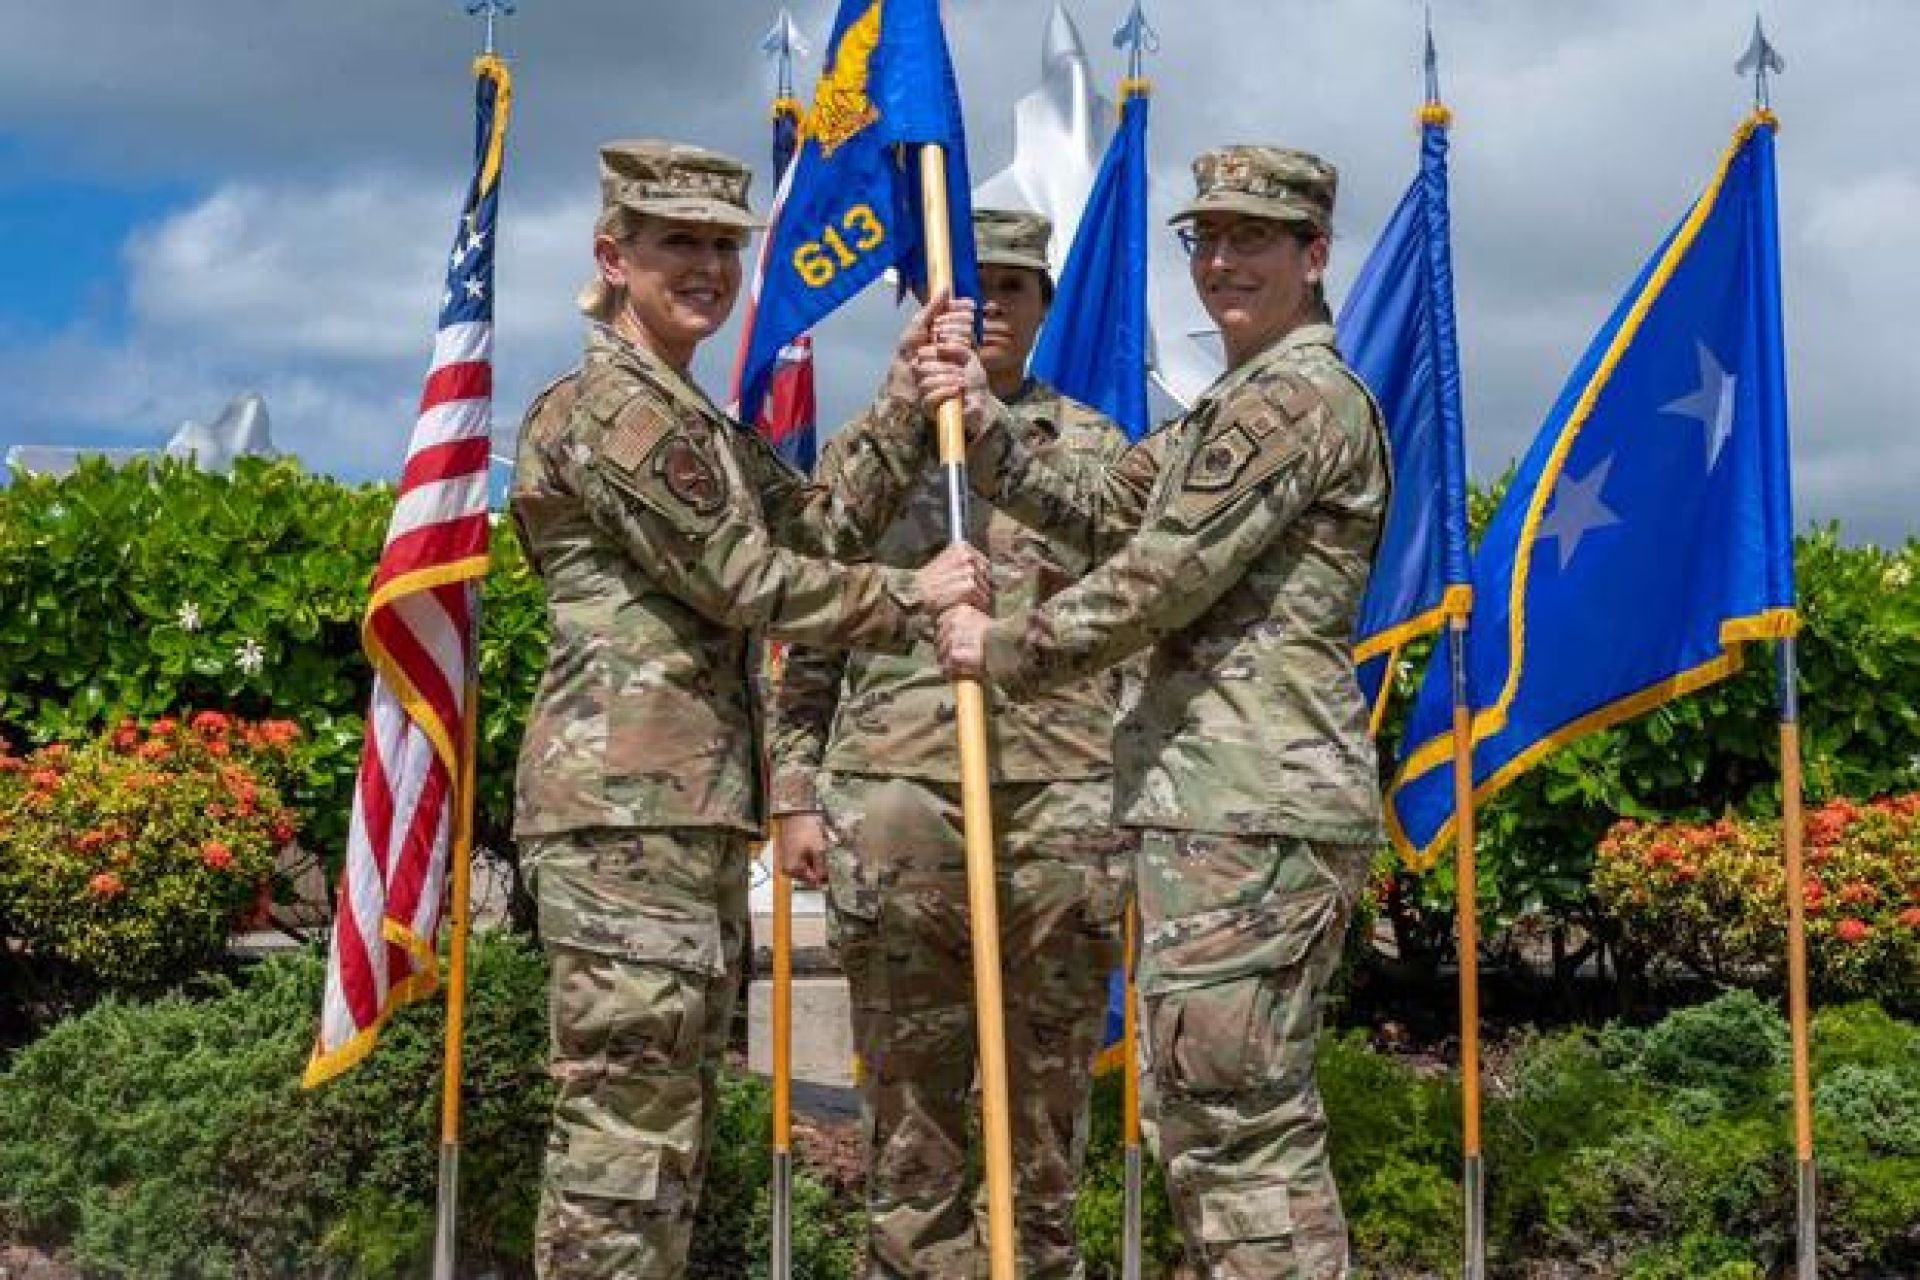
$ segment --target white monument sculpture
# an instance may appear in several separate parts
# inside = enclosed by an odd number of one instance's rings
[[[227,474],[238,457],[276,458],[282,456],[271,439],[269,419],[263,398],[251,392],[235,397],[210,425],[185,420],[162,450],[75,446],[21,445],[7,450],[6,463],[14,474],[61,476],[73,471],[82,458],[102,458],[117,465],[158,455],[189,461],[200,470]]]

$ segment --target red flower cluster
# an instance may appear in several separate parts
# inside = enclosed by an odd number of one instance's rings
[[[146,724],[124,719],[78,747],[55,743],[18,758],[0,743],[0,897],[14,936],[36,951],[61,958],[109,982],[151,983],[195,971],[221,950],[236,920],[259,918],[269,904],[276,852],[297,838],[296,816],[279,798],[300,733],[289,721],[245,722],[221,711],[203,710]]]
[[[1665,958],[1720,982],[1738,983],[1779,977],[1783,969],[1788,915],[1784,844],[1779,821],[1727,818],[1710,823],[1649,825],[1623,820],[1610,829],[1599,847],[1594,874],[1595,892],[1631,947],[1651,958]],[[1920,792],[1866,801],[1837,799],[1807,813],[1804,826],[1806,871],[1801,890],[1812,973],[1824,992],[1846,997],[1920,988]]]

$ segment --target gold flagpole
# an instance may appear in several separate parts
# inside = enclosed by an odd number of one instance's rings
[[[779,858],[779,819],[768,822],[767,858],[771,868],[773,905],[770,1022],[772,1085],[772,1179],[770,1280],[790,1280],[792,1262],[791,1056],[792,1034],[792,923],[793,885]],[[776,123],[785,116],[798,128],[801,112],[793,92],[794,57],[804,52],[798,41],[790,12],[783,7],[761,47],[776,63],[776,95],[769,114]],[[766,666],[769,676],[778,677],[783,650],[771,648]],[[742,406],[740,412],[749,423],[759,407]],[[785,175],[774,173],[776,186]]]
[[[1483,1280],[1485,1272],[1484,1190],[1481,1145],[1481,1095],[1479,1025],[1477,879],[1470,709],[1466,689],[1465,648],[1468,620],[1457,614],[1451,618],[1448,636],[1453,708],[1453,767],[1456,821],[1456,901],[1463,1124],[1464,1280]]]
[[[453,1280],[457,1241],[457,1226],[467,948],[470,910],[470,871],[474,816],[479,684],[478,606],[476,593],[474,650],[463,706],[462,749],[455,801],[454,828],[450,845],[450,922],[442,1092],[441,1133],[433,1280]]]
[[[771,1003],[772,1097],[772,1280],[787,1280],[791,1273],[791,1099],[792,881],[781,865],[778,853],[778,819],[770,823],[770,837],[766,846],[772,868],[773,910],[773,965]]]
[[[1777,669],[1782,791],[1782,834],[1788,914],[1788,996],[1796,1167],[1796,1275],[1799,1280],[1814,1280],[1817,1275],[1817,1190],[1812,1121],[1808,982],[1805,925],[1801,755],[1799,736],[1796,643],[1790,636],[1777,641]]]
[[[449,932],[439,1171],[432,1280],[454,1280],[456,1266],[466,978],[471,889],[471,869],[476,789],[482,584],[472,587],[472,649],[462,708],[462,744],[454,797],[453,827],[449,847]],[[475,64],[476,74],[496,74],[501,77],[487,167],[498,166],[508,107],[504,67],[496,57],[495,27],[498,16],[514,12],[514,0],[468,0],[467,12],[485,17],[484,50]]]
[[[991,1280],[1014,1280],[1016,1272],[1006,1056],[986,714],[983,685],[975,678],[954,679],[976,1004],[976,1026],[982,1099]],[[945,155],[942,147],[931,144],[919,148],[929,295],[953,292],[953,269]],[[940,459],[948,486],[950,543],[966,542],[965,431],[961,404],[951,399],[940,407],[936,425]]]
[[[1124,1204],[1122,1246],[1122,1280],[1142,1280],[1142,1165],[1140,1109],[1140,1066],[1138,1053],[1135,972],[1138,948],[1138,925],[1137,902],[1129,902],[1126,919],[1123,985],[1123,1035],[1124,1047],[1123,1098]]]
[[[1796,1280],[1816,1280],[1818,1264],[1817,1185],[1811,1099],[1809,1004],[1805,924],[1802,770],[1799,724],[1797,645],[1791,634],[1781,637],[1776,644],[1776,698],[1778,711],[1782,802],[1781,829],[1788,914],[1788,998],[1796,1169]],[[1760,118],[1771,123],[1768,76],[1785,71],[1784,63],[1756,15],[1748,48],[1735,65],[1736,73],[1754,77],[1753,109]]]

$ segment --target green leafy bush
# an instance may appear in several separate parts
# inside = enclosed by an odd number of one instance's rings
[[[438,1153],[439,1081],[444,1021],[437,1001],[405,1008],[384,1028],[378,1048],[357,1068],[311,1092],[298,1088],[319,1005],[322,964],[314,955],[264,961],[238,983],[215,979],[215,995],[197,1002],[174,996],[139,1005],[107,1000],[22,1049],[0,1081],[0,1236],[60,1242],[91,1275],[208,1280],[272,1275],[396,1277],[420,1275],[431,1249]],[[469,969],[461,1195],[462,1272],[527,1276],[551,1093],[547,1080],[546,968],[540,954],[512,935],[475,937]],[[747,1276],[767,1254],[770,1105],[763,1084],[726,1077],[708,1187],[693,1246],[692,1275]],[[859,1209],[802,1172],[795,1177],[795,1276],[810,1280],[850,1275],[863,1238]]]
[[[21,745],[81,741],[124,718],[153,719],[180,707],[218,706],[248,719],[282,718],[298,722],[306,736],[285,796],[299,812],[306,845],[332,861],[343,848],[372,675],[360,649],[359,626],[394,499],[390,486],[350,486],[303,473],[296,463],[242,459],[228,478],[172,461],[116,467],[90,460],[66,478],[22,477],[0,491],[0,731]],[[545,654],[545,604],[508,522],[495,524],[482,639],[483,719],[480,735],[478,838],[494,849],[506,848],[513,765],[525,709]]]
[[[294,839],[297,825],[274,787],[299,736],[290,722],[236,723],[219,712],[201,712],[186,723],[166,717],[144,728],[129,721],[77,750],[55,743],[16,760],[0,745],[0,921],[31,949],[109,985],[142,988],[185,978],[216,960],[239,919],[263,907],[277,850]]]
[[[417,1276],[431,1245],[441,1019],[432,1004],[402,1010],[365,1064],[312,1093],[297,1089],[319,995],[320,961],[304,956],[270,961],[199,1003],[172,996],[140,1007],[107,1000],[19,1053],[0,1082],[0,1236],[61,1244],[89,1274],[111,1277]],[[1647,1028],[1536,1034],[1492,1049],[1484,1122],[1492,1275],[1507,1280],[1546,1273],[1663,1279],[1776,1275],[1792,1251],[1794,1175],[1781,1019],[1749,993],[1736,992]],[[1866,1004],[1823,1010],[1813,1025],[1823,1276],[1878,1280],[1920,1274],[1920,1162],[1913,1125],[1920,1082],[1920,1030]],[[1457,1274],[1460,1253],[1458,1091],[1451,1081],[1371,1050],[1357,1033],[1324,1036],[1318,1060],[1335,1164],[1360,1264],[1382,1280]],[[476,939],[469,1010],[461,1272],[526,1276],[550,1093],[545,1082],[544,963],[521,941],[495,934]],[[761,1276],[768,1248],[768,1096],[760,1081],[723,1076],[718,1130],[688,1274]],[[1122,1194],[1117,1080],[1099,1082],[1077,1224],[1092,1280],[1118,1276]],[[795,1178],[795,1275],[816,1280],[856,1275],[865,1230],[857,1195],[837,1194],[802,1169]],[[1146,1274],[1169,1276],[1180,1252],[1161,1179],[1149,1161],[1145,1201]]]
[[[1786,1027],[1779,1015],[1749,992],[1737,991],[1671,1016],[1647,1031],[1543,1038],[1521,1054],[1515,1070],[1525,1087],[1518,1110],[1500,1101],[1488,1111],[1495,1230],[1504,1257],[1566,1256],[1602,1262],[1606,1273],[1648,1278],[1773,1275],[1792,1250],[1794,1185]],[[1822,1195],[1822,1275],[1876,1277],[1911,1275],[1920,1265],[1920,1162],[1887,1151],[1877,1120],[1920,1086],[1920,1057],[1899,1055],[1919,1032],[1869,1005],[1823,1011],[1814,1021],[1817,1146]],[[1581,1131],[1553,1133],[1551,1116],[1570,1116]]]
[[[318,1010],[322,964],[314,955],[263,962],[239,986],[220,981],[210,1000],[169,997],[140,1006],[109,1000],[56,1028],[16,1055],[0,1084],[0,1233],[65,1242],[88,1273],[114,1277],[395,1276],[416,1274],[431,1232],[437,1157],[442,1019],[437,1002],[406,1008],[387,1026],[377,1051],[354,1071],[312,1092],[298,1087]],[[524,1269],[546,1120],[544,965],[524,944],[505,937],[477,937],[469,971],[461,1247],[476,1263],[503,1258]]]
[[[1593,884],[1601,904],[1620,931],[1625,947],[1643,960],[1673,960],[1717,982],[1764,982],[1777,990],[1784,981],[1787,922],[1784,869],[1778,820],[1725,818],[1710,824],[1644,824],[1623,820],[1602,840]],[[1818,994],[1844,999],[1878,994],[1909,1007],[1920,998],[1920,793],[1859,804],[1841,798],[1807,815],[1804,892],[1810,971]]]

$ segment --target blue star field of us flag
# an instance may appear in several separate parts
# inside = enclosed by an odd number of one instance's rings
[[[500,193],[498,135],[493,126],[495,115],[501,108],[499,83],[484,76],[479,83],[476,117],[478,163],[465,200],[450,256],[437,327],[469,323],[492,323],[494,306],[493,291],[496,228]]]
[[[1517,474],[1477,551],[1471,572],[1475,609],[1467,653],[1476,799],[1488,798],[1552,749],[1736,671],[1743,642],[1791,634],[1795,628],[1789,463],[1771,116],[1761,111],[1742,124],[1705,193],[1653,256],[1586,351]],[[1409,722],[1401,769],[1388,796],[1389,828],[1402,853],[1418,865],[1453,834],[1449,681],[1444,663],[1431,664]]]

